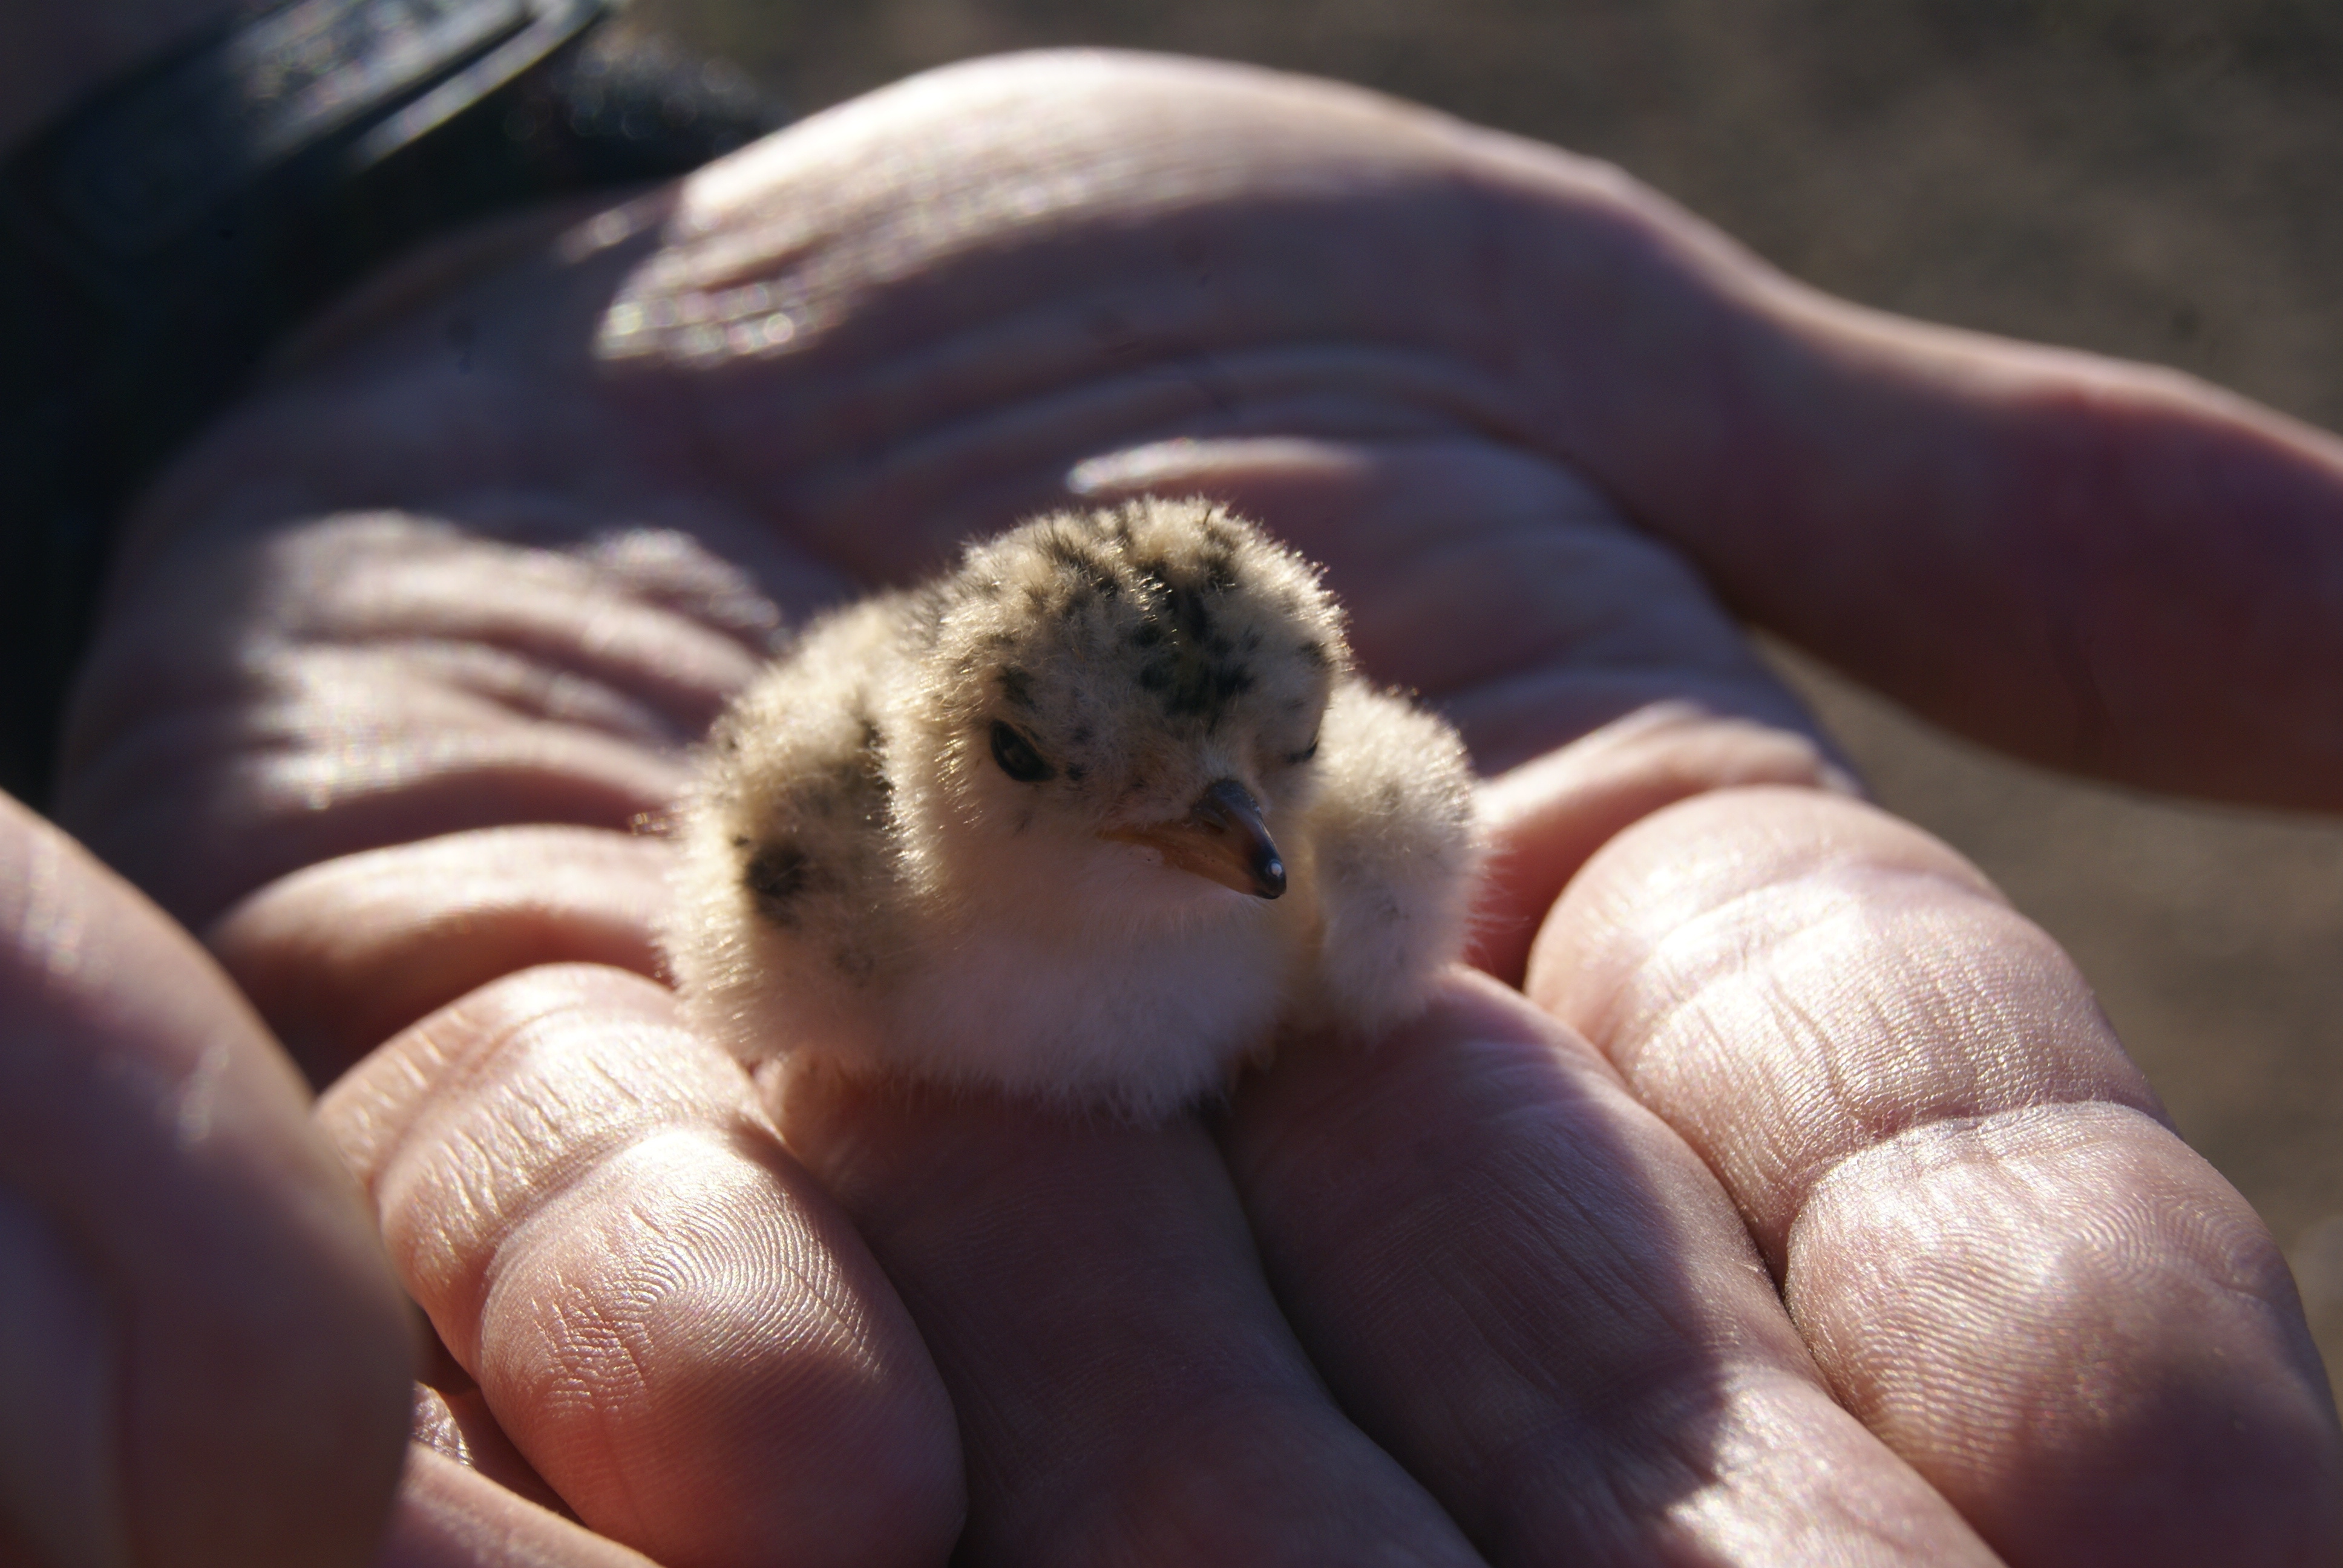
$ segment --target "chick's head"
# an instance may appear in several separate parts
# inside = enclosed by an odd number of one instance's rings
[[[969,549],[960,570],[939,586],[918,719],[936,772],[922,792],[938,802],[938,832],[967,874],[1037,878],[1078,897],[1083,884],[1143,885],[1165,898],[1218,897],[1212,885],[1264,900],[1283,892],[1286,872],[1276,836],[1296,823],[1312,791],[1317,733],[1334,681],[1349,666],[1340,612],[1306,561],[1211,502],[1149,499],[1102,511],[1049,515]]]

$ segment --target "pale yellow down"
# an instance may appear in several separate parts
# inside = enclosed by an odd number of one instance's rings
[[[679,809],[679,874],[664,940],[690,1013],[751,1063],[789,1053],[1153,1121],[1222,1090],[1241,1060],[1267,1054],[1282,1026],[1343,1030],[1365,1042],[1423,1008],[1435,976],[1460,953],[1476,851],[1471,777],[1462,743],[1443,720],[1354,676],[1339,612],[1309,562],[1203,500],[1146,500],[1097,512],[1052,514],[969,548],[959,569],[919,588],[868,599],[817,619],[738,699],[711,734],[700,782]],[[1266,843],[1201,820],[1199,801],[1249,803],[1283,864],[1283,895],[1264,898],[1169,862],[1194,844],[1272,886]]]

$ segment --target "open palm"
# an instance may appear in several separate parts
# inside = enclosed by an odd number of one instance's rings
[[[60,816],[216,950],[327,1094],[324,1122],[371,1191],[398,1268],[451,1355],[431,1431],[485,1475],[665,1563],[940,1561],[961,1525],[972,1561],[2328,1562],[2343,1532],[2343,1444],[2281,1261],[2248,1208],[2176,1139],[2066,959],[1949,850],[1863,805],[1720,599],[1990,741],[2152,787],[2343,806],[2341,457],[2331,442],[2173,379],[1875,319],[1804,293],[1612,171],[1349,91],[1222,66],[1062,55],[964,66],[851,104],[636,202],[471,236],[354,299],[164,484],[125,547],[103,642],[80,690]],[[1222,498],[1325,565],[1365,669],[1440,705],[1474,749],[1498,849],[1477,956],[1425,1020],[1374,1048],[1297,1039],[1222,1111],[1155,1131],[1055,1120],[1016,1105],[811,1081],[778,1105],[673,1017],[649,940],[667,851],[654,832],[698,735],[783,625],[1043,508],[1149,491]],[[508,1516],[486,1483],[426,1465],[455,1520]],[[617,1549],[543,1519],[580,1562]]]

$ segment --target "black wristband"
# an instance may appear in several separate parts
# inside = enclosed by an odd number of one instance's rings
[[[45,800],[65,688],[78,662],[116,517],[172,452],[232,397],[275,343],[327,299],[415,242],[463,223],[545,198],[680,174],[778,126],[784,117],[741,78],[702,66],[652,41],[623,52],[580,47],[617,0],[302,0],[206,35],[106,86],[0,166],[0,786],[39,805]]]

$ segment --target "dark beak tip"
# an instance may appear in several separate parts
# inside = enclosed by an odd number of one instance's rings
[[[1222,841],[1234,863],[1228,869],[1241,871],[1255,896],[1270,900],[1278,898],[1288,889],[1287,870],[1262,819],[1261,809],[1249,791],[1234,779],[1221,779],[1207,789],[1194,806],[1189,821]],[[1242,891],[1242,883],[1231,879],[1226,884]]]

